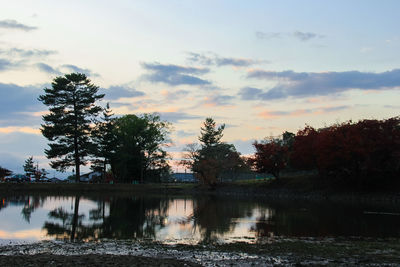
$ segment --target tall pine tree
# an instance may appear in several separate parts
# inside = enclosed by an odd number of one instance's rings
[[[108,102],[103,110],[101,119],[98,121],[94,130],[92,139],[94,143],[93,154],[95,158],[92,163],[91,169],[95,171],[101,171],[102,173],[103,182],[105,181],[106,169],[107,164],[111,164],[112,157],[114,156],[116,147],[116,139],[113,131],[115,124],[115,118],[113,118],[113,114],[110,107]]]
[[[98,87],[91,83],[84,73],[72,73],[57,77],[53,80],[51,88],[45,88],[43,95],[39,96],[38,100],[49,107],[49,114],[43,116],[44,123],[41,129],[42,134],[50,141],[49,146],[51,148],[45,150],[46,158],[53,159],[51,162],[51,167],[64,172],[68,167],[75,166],[76,174],[76,181],[80,182],[80,166],[87,163],[86,157],[91,153],[91,138],[92,124],[102,108],[96,105],[96,101],[103,98],[105,94],[98,94]]]

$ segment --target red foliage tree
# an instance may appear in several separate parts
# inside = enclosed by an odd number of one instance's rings
[[[287,164],[288,160],[288,146],[284,145],[278,140],[271,140],[268,142],[260,143],[256,142],[252,144],[256,150],[254,157],[249,159],[249,163],[254,167],[257,172],[264,173],[270,173],[278,179],[280,175],[281,170],[285,168]]]
[[[314,129],[314,128],[310,126],[306,126],[303,130],[298,131],[297,135],[295,136],[292,151],[290,155],[290,159],[291,163],[294,168],[308,170],[317,168],[316,161],[316,157],[315,144],[316,138],[318,135],[318,131]]]
[[[354,123],[350,121],[345,123],[334,125],[317,131],[311,127],[307,126],[304,130],[299,131],[296,135],[291,156],[292,165],[300,169],[317,169],[322,177],[337,178],[343,179],[349,184],[360,188],[371,187],[378,185],[388,184],[400,175],[400,117],[396,117],[386,120],[365,120]]]

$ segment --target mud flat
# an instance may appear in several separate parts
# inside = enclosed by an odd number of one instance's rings
[[[0,266],[77,266],[81,265],[88,266],[311,266],[400,266],[400,239],[337,238],[326,238],[322,239],[310,238],[292,238],[276,237],[264,239],[252,244],[241,242],[222,244],[217,243],[204,245],[200,244],[191,245],[185,244],[168,245],[159,243],[132,241],[118,241],[106,240],[99,242],[79,242],[45,241],[37,243],[0,246]]]

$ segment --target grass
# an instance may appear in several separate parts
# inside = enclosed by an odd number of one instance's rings
[[[69,195],[74,194],[86,194],[90,193],[109,194],[114,194],[116,193],[121,194],[159,193],[184,193],[190,191],[196,185],[192,184],[94,184],[78,183],[80,184],[72,183],[0,183],[0,193],[36,193],[59,194]]]

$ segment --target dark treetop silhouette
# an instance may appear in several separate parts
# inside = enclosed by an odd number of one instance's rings
[[[76,174],[76,181],[79,182],[80,178],[80,165],[86,164],[86,157],[90,154],[91,142],[90,136],[92,129],[91,125],[102,108],[96,105],[96,101],[103,98],[105,94],[98,94],[98,87],[91,83],[84,73],[72,73],[64,76],[57,77],[53,80],[51,88],[44,88],[45,93],[37,98],[44,104],[49,107],[49,113],[43,116],[44,123],[41,129],[43,135],[50,141],[49,146],[51,148],[45,150],[46,156],[50,159],[54,159],[51,163],[51,167],[63,172],[67,167],[75,166]]]

